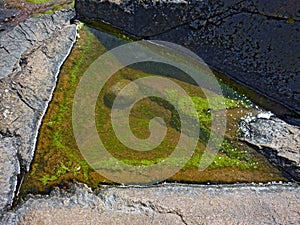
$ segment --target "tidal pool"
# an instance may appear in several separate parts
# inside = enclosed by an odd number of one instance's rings
[[[129,119],[131,128],[136,137],[143,139],[149,137],[149,121],[154,117],[162,117],[167,125],[167,136],[158,147],[149,152],[138,152],[128,148],[121,143],[114,134],[111,122],[111,110],[109,102],[113,102],[113,97],[109,94],[113,86],[120,82],[129,82],[139,78],[153,75],[175,77],[170,79],[182,87],[192,98],[197,109],[201,132],[197,146],[193,155],[184,168],[168,179],[167,182],[206,183],[218,184],[225,183],[250,182],[288,181],[282,175],[279,170],[271,165],[268,160],[258,153],[253,148],[238,140],[238,123],[241,118],[252,113],[257,113],[259,109],[252,104],[249,100],[224,83],[220,82],[226,97],[227,128],[225,138],[219,152],[210,166],[204,171],[198,171],[198,165],[205,148],[207,137],[210,133],[211,113],[202,89],[179,78],[181,72],[169,66],[149,63],[145,65],[137,64],[120,70],[110,78],[103,89],[99,94],[95,114],[95,119],[99,136],[107,149],[114,157],[130,165],[148,166],[159,162],[172,153],[178,141],[180,127],[177,113],[168,102],[155,98],[146,98],[138,102],[133,108]],[[108,50],[131,40],[125,37],[121,38],[105,32],[84,26],[79,32],[80,37],[76,43],[70,55],[62,67],[57,85],[52,101],[44,118],[40,131],[35,155],[30,171],[26,174],[21,189],[21,194],[32,193],[41,193],[49,191],[53,186],[67,186],[75,181],[83,182],[94,188],[103,183],[113,183],[93,170],[83,157],[77,147],[72,128],[72,107],[74,95],[78,83],[88,66],[92,63],[102,54]],[[107,161],[103,169],[115,171],[121,170]],[[181,96],[170,89],[170,96],[180,100]],[[169,165],[171,167],[176,164],[176,160]],[[212,93],[212,97],[218,98],[216,94]]]

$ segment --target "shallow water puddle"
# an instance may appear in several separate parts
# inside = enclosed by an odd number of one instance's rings
[[[29,192],[33,193],[46,191],[56,185],[67,185],[75,181],[85,182],[94,189],[101,183],[112,183],[92,169],[83,157],[77,147],[72,130],[72,107],[75,90],[81,77],[90,64],[94,62],[102,53],[127,41],[123,40],[104,32],[84,27],[79,32],[81,38],[77,41],[71,54],[62,67],[57,86],[53,99],[46,114],[41,127],[35,156],[30,172],[26,174],[21,191],[24,194]],[[226,94],[226,101],[227,128],[224,141],[213,163],[205,171],[199,171],[198,166],[206,144],[207,136],[209,136],[211,119],[210,109],[201,88],[178,79],[169,78],[182,87],[192,98],[197,110],[201,130],[199,140],[194,153],[185,166],[178,172],[167,180],[171,182],[206,183],[264,182],[273,181],[286,181],[279,171],[268,163],[266,159],[249,146],[238,141],[238,122],[242,116],[257,112],[249,100],[240,96],[232,89],[224,84],[220,84]],[[151,151],[141,152],[135,151],[123,145],[114,134],[110,116],[111,110],[110,105],[114,97],[111,92],[117,83],[123,82],[127,83],[136,79],[153,75],[163,76],[180,77],[182,72],[169,66],[158,64],[147,64],[138,64],[122,69],[111,77],[99,95],[95,115],[95,119],[98,133],[107,150],[117,159],[129,165],[147,167],[161,162],[173,152],[180,136],[180,125],[176,111],[168,102],[157,98],[145,98],[135,104],[131,112],[129,120],[133,134],[138,138],[145,139],[150,135],[149,122],[154,116],[163,118],[167,126],[167,135],[160,145]],[[101,163],[101,169],[115,171],[117,177],[118,171],[123,170],[108,160],[105,164]],[[170,96],[180,101],[182,97],[170,89]],[[174,159],[168,165],[171,169],[178,163]],[[212,92],[212,97],[218,97]]]

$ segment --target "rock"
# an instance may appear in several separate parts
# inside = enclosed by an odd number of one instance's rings
[[[187,1],[183,0],[171,1],[154,1],[150,0],[142,1],[135,1],[131,0],[127,1],[109,0],[99,2],[95,0],[88,0],[86,1],[76,1],[75,6],[77,14],[79,18],[94,19],[99,19],[108,22],[130,34],[141,37],[150,36],[158,34],[165,30],[172,28],[191,20],[191,18],[182,17],[188,12]]]
[[[291,125],[288,124],[276,117],[266,113],[262,113],[255,116],[244,118],[240,123],[241,137],[240,139],[250,144],[258,147],[259,151],[263,153],[275,166],[279,166],[282,170],[289,174],[294,180],[300,181],[300,127]]]
[[[5,78],[0,79],[0,191],[0,215],[11,205],[17,189],[17,177],[22,172],[28,171],[33,157],[39,128],[43,117],[55,87],[58,73],[61,66],[70,52],[76,38],[76,25],[70,25],[69,21],[74,15],[74,10],[56,12],[55,14],[42,16],[36,19],[30,19],[20,24],[11,31],[0,37],[1,49],[0,48],[1,63],[1,76]]]
[[[73,221],[73,224],[86,224],[87,220],[92,222],[92,221],[96,221],[93,224],[97,224],[96,220],[95,220],[94,215],[88,214],[85,215],[81,213],[85,213],[92,212],[98,215],[105,209],[103,203],[99,197],[93,194],[91,190],[85,185],[81,184],[75,184],[67,191],[69,192],[58,189],[54,189],[49,196],[45,196],[35,195],[37,196],[30,195],[29,199],[16,211],[10,211],[5,214],[0,220],[0,224],[4,224],[11,225],[20,223],[23,224],[33,223],[34,224],[43,224],[42,220],[49,224],[52,219],[52,224],[70,224],[69,222]],[[40,213],[45,209],[38,222],[36,216],[35,211]],[[50,218],[52,213],[58,213],[56,218]],[[69,218],[71,211],[73,212],[72,217],[74,218]],[[24,216],[28,213],[28,217]]]
[[[18,143],[20,143],[20,138],[15,136],[6,137],[0,134],[0,218],[4,208],[12,205],[13,201],[14,193],[16,189],[18,178],[17,176],[21,173],[20,167],[20,163],[17,155]]]
[[[300,2],[291,0],[272,2],[265,0],[240,1],[236,0],[228,1],[223,0],[213,1],[206,0],[202,1],[191,0],[187,1],[170,1],[162,0],[158,1],[148,0],[142,1],[126,0],[105,0],[101,1],[91,0],[76,0],[75,6],[78,19],[100,20],[110,24],[134,36],[151,39],[156,39],[173,42],[188,48],[198,54],[210,67],[276,102],[281,104],[284,110],[274,107],[269,104],[264,105],[268,110],[272,109],[277,115],[291,122],[300,124],[300,70],[300,34],[299,30],[300,24]]]
[[[10,24],[10,20],[12,20],[19,11],[16,9],[6,9],[1,7],[3,7],[0,0],[0,37],[2,32],[7,29],[8,29],[14,25],[11,22]]]
[[[68,0],[46,1],[36,1],[30,0],[26,1],[22,0],[0,0],[0,37],[4,32],[1,31],[9,31],[13,29],[17,25],[25,20],[30,17],[36,17],[41,15],[39,14],[48,13],[52,11],[52,10],[56,11],[59,7],[66,8],[70,8],[70,5],[68,6],[65,4],[71,4],[72,0]]]
[[[109,107],[112,107],[114,103],[115,98],[118,96],[118,101],[115,107],[123,107],[128,106],[132,103],[133,103],[139,91],[139,89],[138,85],[133,82],[129,80],[123,79],[108,89],[106,93],[105,92],[104,100],[105,104]],[[120,91],[128,85],[130,83],[132,84],[131,88],[127,91],[126,92],[124,91],[120,93]]]
[[[57,12],[52,15],[42,15],[38,18],[31,18],[27,20],[15,27],[12,31],[4,33],[0,37],[0,54],[1,58],[0,65],[1,68],[0,73],[0,79],[10,74],[14,70],[20,70],[19,64],[18,66],[22,54],[28,49],[36,44],[40,44],[44,40],[50,37],[57,32],[57,30],[61,29],[63,25],[69,23],[70,18],[74,17],[74,10],[68,10],[63,13]]]
[[[227,185],[223,186],[187,185],[173,185],[171,184],[147,187],[113,187],[105,186],[93,192],[85,186],[80,184],[76,184],[66,191],[57,189],[47,196],[28,196],[27,200],[11,211],[4,215],[0,223],[9,225],[18,224],[52,224],[157,224],[300,224],[299,204],[300,194],[300,187],[296,185],[283,185],[277,184],[261,185]]]

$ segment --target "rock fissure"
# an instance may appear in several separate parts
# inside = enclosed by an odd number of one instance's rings
[[[16,93],[20,100],[29,108],[33,111],[36,111],[36,109],[30,105],[31,104],[27,102],[23,97],[21,93],[17,91]]]
[[[150,202],[150,204],[148,204],[148,208],[149,206],[154,212],[161,213],[165,214],[165,213],[177,215],[179,217],[183,224],[187,225],[188,224],[185,219],[183,213],[178,209],[172,209],[166,208],[162,206],[158,205],[156,205]]]
[[[5,46],[1,45],[0,45],[0,48],[4,49],[9,55],[10,53],[9,51]]]

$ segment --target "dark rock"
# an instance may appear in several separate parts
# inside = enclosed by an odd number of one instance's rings
[[[11,206],[17,187],[17,177],[20,173],[28,171],[33,157],[39,128],[56,84],[57,77],[61,65],[69,54],[74,42],[76,38],[76,25],[70,25],[68,21],[74,16],[74,10],[56,12],[54,15],[47,15],[34,19],[30,19],[20,24],[11,31],[0,37],[1,48],[0,50],[1,62],[1,76],[5,78],[0,79],[0,186],[0,214]]]
[[[166,1],[112,1],[105,1],[89,0],[87,1],[76,1],[75,5],[78,14],[80,18],[95,19],[100,19],[110,23],[115,26],[131,34],[138,36],[151,36],[174,27],[178,26],[178,23],[183,24],[191,20],[191,16],[183,17],[187,12],[188,6],[187,1],[181,0],[164,2]],[[170,15],[174,15],[171,18]]]
[[[288,174],[295,180],[300,181],[300,127],[290,125],[279,119],[269,114],[261,113],[257,115],[252,117],[248,117],[244,119],[240,122],[241,136],[241,140],[245,141],[250,144],[258,147],[258,150],[264,154],[274,164],[279,167]]]
[[[10,23],[14,18],[15,16],[19,11],[15,9],[8,9],[2,8],[1,3],[0,1],[0,34],[1,36],[1,32],[12,27],[13,25],[14,24]]]
[[[158,1],[148,0],[142,1],[126,0],[106,0],[102,1],[90,0],[76,0],[76,6],[77,17],[81,19],[97,19],[110,24],[134,36],[145,38],[169,41],[185,46],[199,55],[210,67],[278,103],[286,107],[285,111],[279,110],[277,106],[271,109],[282,118],[288,119],[289,117],[300,118],[299,84],[300,52],[300,19],[299,15],[300,7],[300,2],[292,0],[271,2],[266,0],[238,1],[237,0],[225,1],[221,0],[211,1],[206,0],[202,1],[191,0],[187,1]],[[290,123],[300,121],[289,118]]]
[[[300,195],[299,186],[295,185],[282,185],[278,184],[260,185],[226,185],[222,186],[188,185],[161,185],[149,187],[110,187],[105,186],[100,189],[93,192],[88,188],[81,184],[75,184],[68,191],[56,189],[50,195],[44,196],[28,196],[27,200],[14,209],[4,215],[0,223],[9,225],[18,224],[46,224],[113,224],[210,224],[300,224],[299,209],[299,201]]]

